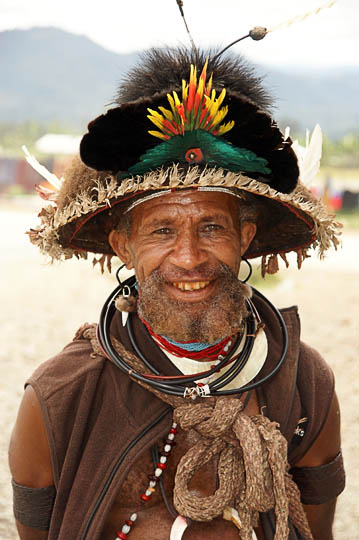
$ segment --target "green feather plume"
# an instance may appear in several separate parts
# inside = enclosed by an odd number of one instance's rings
[[[267,167],[268,163],[266,159],[259,157],[252,151],[244,148],[235,147],[231,144],[208,132],[203,130],[185,132],[184,135],[177,135],[147,151],[140,157],[140,161],[129,168],[129,172],[133,175],[140,175],[164,165],[174,163],[172,162],[189,163],[184,156],[189,149],[198,148],[202,151],[203,159],[201,162],[209,165],[223,168],[232,172],[252,172],[266,174],[270,174],[271,170]]]

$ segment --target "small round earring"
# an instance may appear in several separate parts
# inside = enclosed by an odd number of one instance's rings
[[[242,257],[242,261],[246,263],[248,267],[248,273],[247,277],[243,280],[242,281],[241,279],[242,283],[247,283],[247,282],[250,278],[253,272],[252,267],[250,263],[247,259],[243,258]]]
[[[135,295],[133,294],[130,286],[122,283],[119,275],[121,270],[125,267],[125,263],[121,266],[120,266],[116,273],[116,277],[121,287],[120,293],[115,301],[115,306],[117,310],[123,312],[128,312],[126,313],[132,312],[136,310],[137,301]]]

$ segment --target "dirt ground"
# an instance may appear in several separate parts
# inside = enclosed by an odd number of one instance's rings
[[[0,391],[0,540],[18,539],[12,517],[10,479],[7,465],[7,449],[10,435],[23,389],[23,383],[39,363],[58,352],[73,336],[77,328],[84,322],[96,322],[104,300],[115,286],[115,276],[101,276],[97,270],[92,270],[91,263],[83,261],[48,265],[22,233],[34,223],[34,202],[12,203],[0,201],[0,219],[1,235],[0,242],[1,272],[0,289],[2,309],[0,315],[1,340],[0,365],[1,386]],[[347,476],[347,488],[338,501],[335,523],[335,540],[359,540],[359,476],[357,471],[359,430],[359,369],[358,362],[359,340],[358,333],[359,297],[358,277],[359,263],[359,233],[348,231],[343,233],[343,249],[336,253],[331,253],[324,263],[315,258],[304,262],[301,272],[293,268],[281,271],[282,279],[274,288],[259,287],[278,307],[298,304],[300,309],[303,339],[319,350],[334,371],[342,414],[342,437]]]

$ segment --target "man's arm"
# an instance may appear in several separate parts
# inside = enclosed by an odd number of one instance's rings
[[[17,484],[32,488],[42,488],[54,485],[50,451],[45,428],[39,403],[34,391],[29,385],[25,391],[19,410],[17,419],[12,433],[9,450],[9,465],[13,478]],[[21,540],[45,540],[48,536],[48,531],[31,528],[23,525],[17,521],[16,523]]]
[[[340,414],[338,400],[336,394],[334,394],[326,422],[318,437],[307,453],[303,457],[294,467],[315,467],[329,463],[336,457],[340,450],[341,443],[340,432]],[[313,536],[315,540],[333,540],[332,528],[334,517],[336,502],[336,497],[323,504],[315,505],[303,505]]]

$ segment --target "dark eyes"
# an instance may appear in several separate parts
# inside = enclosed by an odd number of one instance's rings
[[[157,228],[154,232],[153,230],[153,234],[165,235],[169,235],[169,234],[173,233],[173,230],[167,227],[163,227],[158,229]]]
[[[223,229],[224,228],[220,225],[214,223],[210,223],[203,226],[203,230],[206,232],[213,232],[218,231]]]
[[[207,224],[202,224],[199,229],[199,233],[211,233],[219,231],[221,231],[225,228],[223,226],[216,223],[205,223]],[[165,227],[161,227],[157,229],[156,229],[151,233],[154,235],[171,235],[176,234],[176,230],[175,228]]]

